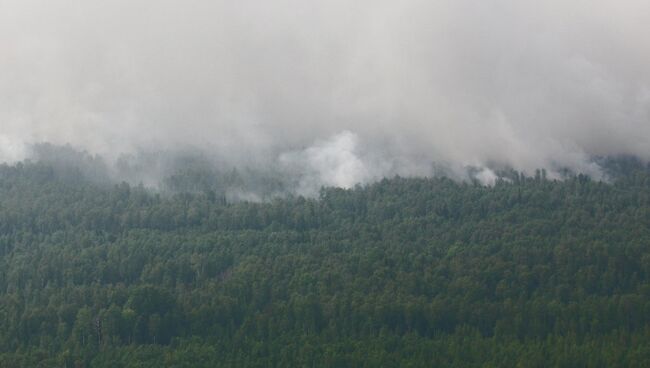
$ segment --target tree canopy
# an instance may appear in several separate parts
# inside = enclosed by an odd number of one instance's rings
[[[348,190],[324,187],[317,199],[289,196],[260,203],[242,202],[230,203],[211,190],[162,194],[127,184],[107,185],[87,180],[80,171],[58,169],[43,162],[0,166],[0,367],[254,367],[293,366],[368,367],[492,366],[571,367],[643,366],[650,358],[650,170],[643,165],[622,161],[610,164],[617,177],[607,184],[578,174],[561,181],[510,173],[490,187],[442,178],[393,178]],[[193,181],[181,172],[172,178],[177,184]]]

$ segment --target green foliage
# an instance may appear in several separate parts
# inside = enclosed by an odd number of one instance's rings
[[[610,184],[579,176],[560,181],[549,181],[543,171],[533,179],[513,172],[490,188],[446,179],[387,179],[372,185],[348,190],[325,188],[318,199],[291,197],[263,203],[228,203],[210,191],[163,196],[124,183],[110,187],[84,179],[82,173],[37,163],[0,166],[0,367],[267,367],[272,366],[399,367],[450,366],[469,367],[576,367],[643,366],[650,358],[650,171],[637,164],[618,162],[612,166],[620,176]],[[174,183],[192,183],[198,172],[173,177]]]

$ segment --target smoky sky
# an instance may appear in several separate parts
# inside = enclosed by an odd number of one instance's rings
[[[312,181],[345,187],[393,173],[426,175],[435,161],[458,167],[502,165],[525,171],[563,167],[592,174],[598,171],[590,156],[631,155],[650,159],[650,1],[644,0],[516,0],[471,1],[467,0],[354,0],[188,1],[154,0],[0,0],[0,160],[18,160],[28,155],[29,144],[40,142],[67,144],[110,157],[139,150],[191,147],[208,151],[225,160],[235,162],[271,162],[312,173],[305,185]]]

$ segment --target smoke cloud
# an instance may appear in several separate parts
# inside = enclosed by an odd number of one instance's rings
[[[561,167],[598,176],[601,171],[592,156],[631,155],[650,160],[650,3],[646,0],[580,0],[566,1],[498,0],[486,2],[463,0],[255,1],[99,0],[0,0],[0,160],[10,161],[28,157],[30,145],[40,142],[70,145],[114,159],[137,151],[197,148],[233,165],[274,165],[301,172],[300,191],[307,193],[320,184],[348,187],[389,175],[430,175],[435,162],[453,168],[480,167],[477,178],[488,184],[497,178],[490,168],[507,166],[529,173],[538,168],[546,168],[552,177]]]
[[[370,161],[359,156],[358,149],[358,137],[349,131],[345,131],[328,140],[316,143],[312,146],[302,151],[284,153],[280,157],[280,163],[285,167],[292,168],[294,172],[303,173],[297,189],[298,194],[307,195],[314,195],[322,185],[349,188],[357,184],[379,178],[382,173],[387,172],[388,167],[384,167],[379,163],[369,163]],[[378,171],[373,174],[373,170]]]

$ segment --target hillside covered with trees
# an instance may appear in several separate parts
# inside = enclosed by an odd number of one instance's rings
[[[258,203],[232,202],[215,190],[161,193],[124,183],[107,185],[86,179],[80,171],[62,170],[41,162],[0,166],[0,367],[438,367],[640,367],[650,361],[650,170],[644,165],[624,159],[610,164],[614,179],[606,184],[578,174],[561,181],[547,180],[543,172],[531,178],[512,171],[492,187],[442,178],[394,178],[349,190],[326,188],[314,199],[288,196]]]

